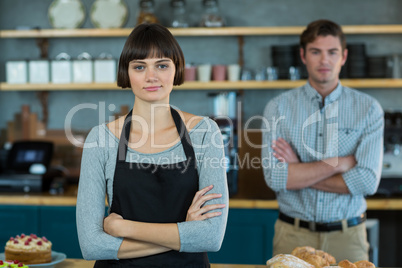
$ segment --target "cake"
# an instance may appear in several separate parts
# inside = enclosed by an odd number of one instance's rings
[[[29,266],[25,265],[17,260],[11,261],[6,261],[0,260],[0,268],[29,268]]]
[[[28,264],[33,264],[48,263],[52,261],[51,255],[52,243],[44,237],[39,237],[34,234],[28,235],[22,234],[15,237],[11,237],[7,242],[5,248],[5,256],[6,260],[18,260],[23,263]]]

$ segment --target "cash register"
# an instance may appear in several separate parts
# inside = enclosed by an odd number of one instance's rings
[[[49,167],[53,153],[53,143],[44,141],[21,141],[13,143],[11,148],[7,154],[5,164],[0,173],[0,192],[42,192],[43,177],[46,173]]]

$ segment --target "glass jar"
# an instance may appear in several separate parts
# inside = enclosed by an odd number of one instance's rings
[[[155,16],[154,9],[154,1],[152,0],[141,0],[139,4],[140,9],[137,18],[137,24],[146,23],[157,23],[159,22],[157,17]]]
[[[217,0],[203,0],[204,12],[201,19],[200,26],[203,27],[222,27],[226,25],[225,21],[223,17],[220,13]]]
[[[171,14],[171,19],[170,26],[174,28],[180,28],[189,27],[188,17],[187,16],[185,6],[186,5],[185,0],[171,0],[170,3],[172,11]]]

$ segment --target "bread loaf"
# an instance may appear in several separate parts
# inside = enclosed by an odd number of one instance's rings
[[[321,250],[317,250],[312,247],[308,246],[303,246],[305,247],[297,247],[292,251],[292,255],[293,255],[311,264],[316,268],[320,268],[325,266],[329,266],[331,264],[335,264],[336,262],[335,258],[331,255]]]
[[[320,256],[326,260],[330,264],[336,264],[336,260],[333,256],[328,253],[321,250],[316,250],[315,253],[316,254]]]
[[[353,263],[348,260],[342,260],[342,261],[338,263],[338,266],[345,268],[357,268],[357,266]]]
[[[353,264],[355,264],[357,268],[375,268],[376,266],[372,263],[368,261],[364,260],[360,260],[362,261],[358,261]]]
[[[314,268],[314,266],[300,259],[293,255],[287,254],[278,254],[266,262],[268,268]]]

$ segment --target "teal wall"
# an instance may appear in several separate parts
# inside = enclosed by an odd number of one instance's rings
[[[277,26],[298,25],[303,26],[314,19],[325,18],[330,19],[344,25],[363,24],[402,24],[402,1],[394,0],[345,0],[333,1],[311,0],[219,0],[220,8],[227,20],[229,26]],[[133,105],[134,97],[130,91],[83,91],[49,92],[49,128],[62,129],[67,114],[74,106],[84,103],[90,103],[98,105]],[[209,62],[213,64],[221,63],[226,64],[237,62],[238,58],[237,37],[178,37],[187,61],[198,64]],[[43,28],[50,28],[47,16],[47,10],[52,0],[0,0],[0,29],[14,29],[18,26],[35,26]],[[85,50],[96,57],[104,51],[118,58],[126,38],[98,38],[94,39],[82,38],[57,38],[49,40],[49,56],[51,60],[61,52],[66,52],[75,57]],[[246,68],[254,69],[271,64],[270,46],[281,44],[294,44],[298,42],[298,36],[245,36],[244,55]],[[5,81],[5,64],[6,60],[25,59],[38,59],[39,52],[34,39],[0,39],[0,81]],[[35,92],[0,92],[0,128],[5,128],[8,121],[12,120],[14,114],[18,112],[22,104],[31,104],[31,111],[41,114],[41,108]],[[388,55],[402,52],[402,35],[349,35],[346,39],[350,42],[366,42],[368,55]],[[208,91],[192,91],[173,91],[171,103],[186,111],[201,115],[207,115],[211,113]],[[250,90],[243,93],[243,110],[244,120],[262,114],[265,104],[273,97],[284,90]],[[379,100],[384,109],[401,107],[402,89],[380,89],[361,89]],[[78,130],[87,130],[104,121],[99,115],[99,111],[87,109],[72,119],[72,127]],[[155,0],[156,12],[162,23],[167,23],[169,16],[169,0]],[[194,23],[198,21],[202,11],[201,0],[187,0],[188,11]],[[129,8],[129,17],[125,27],[132,27],[135,23],[139,0],[125,0]],[[88,11],[94,0],[82,0]],[[83,27],[92,28],[88,15]],[[114,112],[107,109],[103,116],[107,119]],[[259,120],[252,122],[251,126],[259,128]]]

